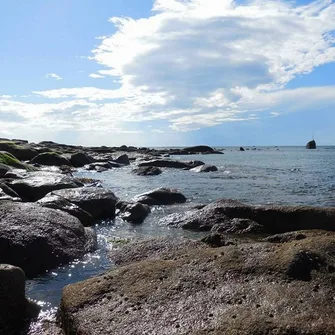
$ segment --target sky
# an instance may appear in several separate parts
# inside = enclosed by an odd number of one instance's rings
[[[229,0],[0,0],[0,138],[20,138],[35,142],[47,140],[70,144],[95,145],[176,146],[204,144],[216,146],[304,145],[314,137],[319,145],[335,145],[335,2],[330,0],[307,1],[267,0],[234,1]]]

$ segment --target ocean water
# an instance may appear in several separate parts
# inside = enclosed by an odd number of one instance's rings
[[[98,235],[99,249],[95,252],[87,255],[82,259],[65,266],[50,271],[44,275],[27,282],[26,293],[28,297],[38,302],[42,307],[41,319],[53,318],[56,309],[60,301],[62,288],[66,285],[89,278],[105,271],[113,266],[108,258],[108,253],[110,249],[118,245],[118,239],[139,239],[158,236],[184,236],[192,238],[197,238],[202,234],[183,231],[178,229],[165,227],[158,225],[159,218],[171,213],[184,211],[198,203],[205,204],[221,198],[236,199],[249,204],[278,204],[324,206],[335,206],[335,147],[320,147],[316,150],[307,150],[302,147],[257,147],[241,152],[236,148],[225,148],[224,155],[207,155],[175,156],[171,158],[186,160],[200,160],[218,167],[219,171],[207,173],[196,173],[189,171],[173,169],[165,169],[161,175],[144,177],[131,174],[131,166],[118,169],[113,169],[103,173],[98,173],[87,171],[77,171],[76,176],[99,179],[104,187],[110,189],[122,200],[130,200],[136,195],[158,187],[178,188],[188,199],[187,204],[168,206],[160,206],[154,207],[151,213],[142,225],[135,225],[126,223],[119,219],[98,222],[95,228]],[[38,328],[40,323],[36,322],[32,327]]]

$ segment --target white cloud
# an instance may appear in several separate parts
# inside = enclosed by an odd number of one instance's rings
[[[335,86],[287,89],[286,85],[295,78],[309,73],[319,66],[335,61],[335,4],[329,0],[318,0],[304,6],[297,6],[291,1],[250,0],[244,4],[231,0],[156,0],[150,17],[141,19],[123,18],[111,18],[110,22],[118,29],[113,35],[98,36],[99,45],[92,51],[91,59],[102,66],[101,70],[89,75],[93,78],[107,78],[103,83],[119,84],[117,89],[104,89],[93,87],[64,88],[45,91],[32,91],[42,99],[58,99],[54,102],[39,104],[33,103],[29,104],[6,99],[0,101],[0,113],[12,113],[31,122],[47,123],[53,127],[71,127],[80,131],[115,132],[138,132],[143,122],[153,122],[158,131],[187,131],[229,122],[238,122],[279,116],[288,113],[325,109],[335,106]],[[57,74],[48,74],[56,79]]]
[[[95,79],[105,78],[104,77],[104,76],[99,74],[93,73],[88,76]]]
[[[61,77],[55,73],[49,73],[44,77],[48,78],[52,78],[58,80],[62,80],[62,77]]]

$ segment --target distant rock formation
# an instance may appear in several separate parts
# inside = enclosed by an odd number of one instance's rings
[[[307,149],[316,149],[316,144],[315,140],[311,140],[313,141],[309,141],[306,146]]]

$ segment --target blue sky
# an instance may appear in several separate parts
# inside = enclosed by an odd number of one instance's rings
[[[319,144],[335,144],[335,5],[333,1],[273,1],[257,0],[243,1],[221,0],[70,0],[12,0],[0,2],[0,77],[0,137],[13,138],[25,138],[31,141],[52,140],[65,143],[92,145],[118,145],[125,144],[154,146],[204,144],[217,145],[303,145],[314,135]]]

